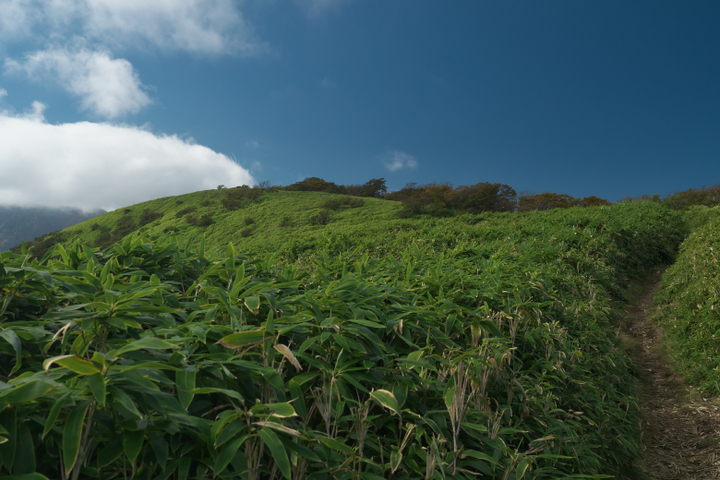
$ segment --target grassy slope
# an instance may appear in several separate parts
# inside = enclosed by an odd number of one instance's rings
[[[677,261],[667,269],[663,276],[661,286],[654,300],[657,306],[656,319],[664,329],[666,340],[674,362],[690,382],[697,384],[707,394],[717,394],[720,382],[720,332],[720,267],[717,260],[720,255],[720,206],[711,209],[691,210],[687,212],[686,221],[693,228],[693,232],[681,246]]]
[[[366,443],[366,471],[378,478],[423,478],[427,452],[435,450],[447,470],[459,459],[461,467],[489,477],[531,468],[526,478],[582,478],[573,474],[617,473],[640,453],[639,423],[631,362],[616,343],[616,305],[626,279],[639,275],[647,266],[670,261],[684,233],[679,214],[649,203],[519,214],[491,214],[440,219],[383,220],[361,223],[337,223],[288,237],[283,252],[300,257],[299,263],[273,264],[277,260],[236,257],[209,260],[192,251],[175,253],[137,238],[97,258],[86,251],[51,260],[58,305],[78,304],[80,308],[100,308],[105,301],[128,308],[141,324],[128,336],[122,328],[113,334],[112,349],[146,336],[187,343],[187,364],[198,366],[197,385],[239,392],[253,404],[266,381],[259,375],[247,379],[247,363],[225,376],[217,376],[215,363],[237,354],[244,360],[262,363],[260,346],[241,352],[227,351],[215,343],[220,338],[212,332],[198,344],[190,327],[230,333],[241,328],[283,330],[281,341],[295,352],[305,370],[284,369],[279,392],[286,398],[303,397],[307,406],[314,405],[316,388],[326,388],[320,377],[302,377],[345,367],[343,352],[355,350],[352,361],[363,362],[355,383],[336,381],[349,405],[367,405],[372,409],[370,441]],[[474,367],[488,372],[485,395],[475,396],[465,421],[480,428],[499,428],[497,438],[464,430],[456,434],[465,451],[454,456],[447,395],[455,381],[440,372],[464,356]],[[381,439],[399,444],[403,436],[392,415],[368,398],[369,390],[397,391],[406,403],[404,421],[422,433],[410,437],[401,468],[393,477],[389,464],[377,464]],[[43,338],[28,336],[22,348],[27,354],[22,366],[42,378],[46,374],[38,359],[66,352],[52,339],[60,324],[42,318]],[[303,443],[349,476],[344,449],[330,456],[320,439],[328,424],[309,412],[307,425],[294,416],[282,421],[291,428],[303,430]],[[185,428],[190,455],[159,422],[149,424],[148,434],[167,438],[175,458],[181,455],[199,464],[218,450]],[[379,359],[376,351],[341,343],[360,339],[351,330],[345,340],[340,334],[356,319],[380,321],[377,331],[388,361]],[[43,295],[27,290],[8,309],[17,318],[42,315],[49,305]],[[206,409],[229,402],[221,393],[210,404],[201,397],[189,412],[209,424],[222,420]],[[356,449],[354,421],[342,406],[338,439]],[[63,392],[54,388],[41,401],[34,398],[22,406],[22,418],[37,414],[39,402],[48,410]],[[97,440],[111,450],[125,427],[115,422]],[[491,320],[501,333],[473,340],[472,327],[487,326]],[[17,268],[7,282],[15,282],[15,274],[30,275],[38,289],[47,283],[32,269]],[[141,461],[146,468],[163,470],[152,449],[145,448]],[[420,375],[409,363],[420,351],[431,369]],[[158,304],[177,305],[183,304],[175,319],[154,310]],[[138,395],[136,401],[147,418],[160,415]],[[229,293],[230,277],[241,275],[250,282]],[[183,380],[171,373],[162,387],[168,396],[176,394],[171,382]],[[9,343],[3,351],[8,371],[15,355]],[[23,422],[34,429],[29,438],[40,438],[40,423]],[[9,266],[21,265],[25,258],[5,255]],[[284,314],[269,324],[271,304]],[[76,382],[78,403],[89,395]],[[121,303],[106,295],[136,295]],[[75,321],[76,311],[56,312]],[[305,390],[292,393],[294,378]],[[99,280],[87,285],[89,269]],[[125,380],[115,376],[107,380],[114,386]],[[266,453],[261,464],[269,467],[273,461]],[[23,335],[32,326],[14,325]],[[331,321],[339,324],[334,335],[328,329]],[[484,453],[492,462],[476,462]],[[358,250],[373,251],[371,256],[358,255]],[[314,462],[311,472],[327,465]],[[142,314],[133,302],[146,304]],[[150,284],[159,295],[147,295]],[[235,262],[245,263],[241,274]],[[299,281],[288,287],[287,279]]]
[[[179,196],[162,198],[119,209],[65,230],[69,235],[61,240],[65,246],[75,243],[96,245],[104,232],[113,232],[124,217],[131,217],[134,225],[138,227],[143,211],[163,213],[162,217],[140,227],[141,232],[151,237],[158,237],[170,230],[176,231],[182,241],[194,232],[196,242],[200,235],[204,235],[208,246],[223,247],[232,241],[239,251],[252,252],[270,252],[290,238],[313,238],[329,229],[335,231],[358,225],[376,225],[396,220],[401,203],[365,197],[363,207],[355,208],[342,207],[333,213],[332,221],[328,226],[310,225],[310,218],[324,210],[317,204],[330,198],[347,198],[319,192],[290,192],[282,191],[264,194],[253,202],[245,200],[241,209],[230,211],[221,202],[228,190],[207,190]],[[191,213],[199,218],[209,214],[215,223],[206,227],[195,226],[188,223],[180,212],[195,207]],[[249,228],[253,233],[247,237],[242,237],[241,232]],[[245,219],[252,219],[254,223],[246,226]],[[280,227],[284,217],[289,225]]]

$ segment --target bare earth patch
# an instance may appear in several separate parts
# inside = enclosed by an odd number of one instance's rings
[[[662,344],[658,327],[651,323],[648,316],[654,294],[658,288],[661,271],[655,271],[644,280],[641,291],[628,311],[632,319],[628,334],[637,342],[636,358],[642,369],[642,392],[643,422],[642,427],[645,446],[644,459],[640,467],[651,480],[711,480],[720,479],[720,401],[716,398],[702,398],[685,383],[680,375],[673,371],[667,360],[661,353]]]

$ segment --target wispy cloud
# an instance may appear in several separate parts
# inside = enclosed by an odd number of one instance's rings
[[[219,184],[231,185],[254,184],[255,180],[248,171],[227,157],[208,148],[174,136],[160,135],[135,127],[85,122],[54,125],[46,122],[42,115],[43,105],[35,102],[31,111],[21,115],[0,111],[0,169],[0,205],[45,206],[70,206],[85,209],[103,208],[109,210],[155,198],[214,188]]]
[[[246,148],[252,148],[254,149],[259,148],[259,142],[255,140],[252,140],[245,143],[245,145]]]
[[[381,157],[385,167],[392,172],[394,172],[403,168],[415,169],[418,164],[416,158],[400,150],[391,150],[384,153]]]
[[[258,40],[251,26],[243,17],[232,0],[87,0],[82,13],[87,36],[120,46],[140,46],[147,45],[165,50],[182,50],[195,53],[212,54],[238,53],[242,55],[252,56],[262,53],[268,45]]]
[[[330,12],[338,12],[344,5],[348,4],[353,0],[296,0],[296,4],[305,10],[308,16],[312,18],[320,17]]]
[[[34,81],[56,82],[70,93],[80,98],[82,109],[110,119],[136,112],[153,102],[144,91],[140,80],[131,63],[124,59],[113,58],[106,51],[92,51],[82,48],[71,50],[64,48],[51,47],[51,48],[29,54],[20,62],[10,59],[5,62],[6,71],[25,74]]]
[[[20,0],[0,0],[0,37],[7,42],[21,41],[31,37],[43,41],[60,42],[70,40],[79,35],[86,41],[96,43],[112,49],[136,47],[191,52],[201,54],[237,54],[250,56],[260,54],[267,50],[268,45],[258,39],[252,27],[245,19],[233,0],[46,0],[39,1]]]

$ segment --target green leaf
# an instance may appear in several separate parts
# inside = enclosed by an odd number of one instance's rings
[[[516,471],[516,479],[519,480],[523,478],[529,466],[528,461],[526,460],[522,460],[518,465]]]
[[[375,390],[370,393],[370,396],[377,401],[386,408],[399,415],[400,415],[400,408],[396,399],[393,393],[389,391],[382,389],[378,389],[380,390]]]
[[[456,387],[454,387],[447,389],[445,393],[444,398],[445,403],[448,410],[452,409],[454,401],[454,397],[456,392]]]
[[[197,370],[189,371],[185,370],[176,372],[176,378],[178,399],[184,410],[186,410],[192,401],[194,394],[190,393],[195,387]]]
[[[102,468],[108,465],[117,459],[123,452],[122,443],[124,438],[121,436],[116,438],[98,452],[97,457],[97,464],[98,468]]]
[[[399,467],[401,463],[403,457],[402,453],[396,450],[395,450],[391,452],[390,459],[391,473],[394,473]]]
[[[13,387],[0,394],[0,404],[23,403],[29,402],[43,395],[53,388],[51,384],[38,380],[32,380],[15,387],[16,384],[9,384]]]
[[[139,340],[133,342],[118,350],[109,352],[109,356],[114,357],[118,357],[125,353],[141,349],[153,349],[157,350],[172,349],[178,348],[178,346],[174,344],[156,337],[144,337]]]
[[[21,367],[22,361],[22,347],[20,339],[14,331],[6,329],[0,332],[0,336],[8,342],[14,349],[16,353],[16,359],[15,364],[11,370],[10,375],[14,373]]]
[[[138,431],[126,431],[123,441],[123,449],[130,463],[133,463],[141,451],[144,441],[145,433],[143,429]]]
[[[281,418],[285,418],[292,417],[297,415],[293,406],[289,403],[286,402],[282,403],[265,404],[264,406],[270,408],[275,412],[274,416]]]
[[[233,458],[242,444],[251,435],[245,435],[234,440],[224,447],[221,450],[216,460],[213,470],[213,478],[222,473]]]
[[[220,344],[228,348],[236,348],[260,342],[262,341],[265,335],[265,329],[259,329],[257,330],[253,330],[240,332],[228,335],[219,340],[216,344]]]
[[[17,438],[17,408],[7,408],[0,413],[0,422],[7,433],[7,437],[12,441],[7,441],[0,444],[0,460],[5,467],[9,470],[12,469],[14,462],[18,443],[13,439]]]
[[[154,451],[158,465],[161,471],[165,470],[165,466],[168,458],[168,454],[169,448],[168,444],[163,438],[162,434],[156,432],[149,435],[149,440],[152,447]]]
[[[252,313],[256,315],[259,313],[259,309],[261,302],[261,301],[260,297],[256,296],[249,296],[245,298],[245,305]]]
[[[124,410],[128,413],[135,416],[135,417],[140,418],[141,416],[134,403],[127,393],[120,389],[111,386],[107,388],[109,392],[117,403]]]
[[[84,420],[87,409],[87,404],[76,407],[72,410],[65,424],[63,431],[62,446],[63,460],[65,468],[65,474],[69,475],[74,466],[78,456]]]
[[[240,393],[233,390],[226,389],[222,389],[210,387],[204,387],[193,389],[190,393],[194,395],[199,394],[222,393],[232,398],[238,399],[241,403],[245,401],[244,397]]]
[[[94,375],[102,371],[102,367],[90,361],[75,355],[61,355],[63,356],[58,356],[48,359],[43,362],[43,368],[47,371],[54,362],[61,366],[69,369],[81,375]]]
[[[294,401],[295,409],[299,416],[303,419],[305,418],[307,412],[302,389],[299,383],[293,378],[288,382],[288,386],[290,391],[291,396]]]
[[[22,453],[16,457],[16,459],[13,471],[16,475],[33,473],[36,469],[36,465],[35,448],[30,430],[25,422],[21,422],[19,426],[18,445],[17,450]]]
[[[322,436],[318,436],[317,439],[322,443],[328,447],[336,451],[348,454],[352,454],[354,449],[344,444],[332,439]]]
[[[70,397],[72,392],[68,392],[62,396],[55,402],[51,408],[45,423],[42,437],[43,439],[56,423],[58,415],[65,404]]]
[[[286,479],[291,480],[291,466],[284,446],[274,431],[268,428],[263,428],[258,433],[261,438],[268,447],[280,471]]]
[[[106,391],[106,387],[105,378],[101,373],[96,373],[96,374],[88,376],[86,378],[87,383],[93,395],[97,401],[100,406],[105,406]]]

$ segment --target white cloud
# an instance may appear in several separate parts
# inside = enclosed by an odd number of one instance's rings
[[[134,46],[146,44],[165,50],[181,50],[198,53],[210,53],[215,54],[236,52],[246,55],[254,55],[260,53],[268,47],[257,40],[250,25],[245,21],[232,0],[85,0],[83,15],[85,22],[85,30],[88,36],[113,44]]]
[[[251,25],[244,19],[234,0],[0,0],[0,37],[8,41],[19,41],[31,38],[42,41],[56,42],[71,39],[79,33],[86,41],[95,41],[108,47],[119,48],[136,47],[189,52],[204,54],[225,54],[236,53],[249,56],[256,55],[268,50],[267,44],[258,40]]]
[[[245,146],[247,148],[259,148],[259,142],[255,140],[252,140],[247,142],[246,141]]]
[[[43,105],[36,101],[31,112],[21,115],[0,112],[0,184],[0,205],[45,206],[66,206],[86,209],[102,208],[109,210],[156,198],[215,188],[219,184],[231,185],[254,184],[254,180],[248,171],[225,156],[206,147],[191,143],[176,136],[157,135],[137,127],[85,122],[54,125],[47,123],[42,116]]]
[[[403,168],[415,169],[418,164],[416,158],[402,151],[396,150],[391,150],[382,155],[382,160],[385,167],[392,172],[396,171]]]
[[[6,95],[7,97],[7,90],[0,88],[0,102]]]
[[[143,90],[143,86],[131,63],[124,59],[113,58],[105,51],[91,51],[85,48],[70,49],[53,47],[28,54],[22,62],[9,59],[5,62],[6,70],[12,72],[22,72],[35,81],[49,81],[59,83],[65,90],[81,99],[82,110],[87,110],[107,118],[114,118],[130,113],[135,113],[153,102]]]

